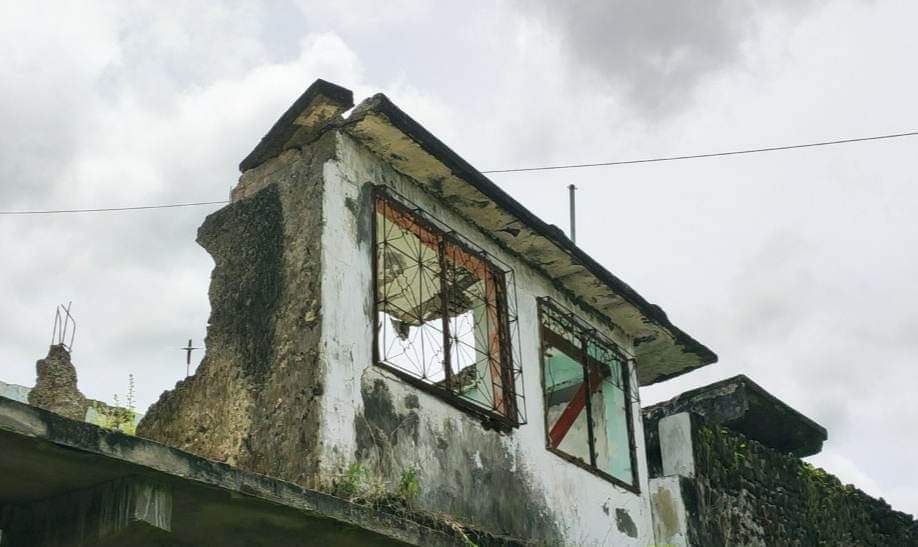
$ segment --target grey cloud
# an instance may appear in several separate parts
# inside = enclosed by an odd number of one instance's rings
[[[663,1],[597,0],[558,2],[551,0],[537,0],[532,2],[519,2],[519,6],[548,28],[557,32],[572,67],[585,67],[591,76],[586,81],[588,86],[597,84],[623,92],[624,97],[646,115],[657,116],[677,111],[685,107],[695,89],[704,77],[742,61],[744,42],[756,32],[761,12],[777,9],[801,9],[811,1],[763,3],[732,0],[667,0]]]
[[[0,50],[9,61],[0,66],[0,120],[7,129],[0,138],[0,210],[96,207],[225,199],[238,174],[236,165],[286,105],[312,79],[321,76],[341,81],[352,77],[354,58],[346,46],[332,35],[316,35],[304,42],[305,28],[284,45],[268,29],[273,18],[289,16],[288,9],[269,14],[251,3],[165,8],[160,4],[137,4],[126,8],[85,10],[86,29],[74,24],[60,29],[37,10],[22,9],[18,20],[0,20]],[[201,346],[208,315],[207,288],[212,261],[195,242],[196,228],[213,207],[80,215],[0,217],[0,373],[5,381],[29,385],[34,381],[34,362],[47,349],[54,306],[72,299],[78,328],[74,355],[85,394],[108,401],[113,393],[125,394],[128,373],[136,375],[138,407],[143,409],[185,373],[184,357],[178,348],[190,338]],[[291,42],[297,55],[288,60]],[[60,11],[55,17],[76,17]]]

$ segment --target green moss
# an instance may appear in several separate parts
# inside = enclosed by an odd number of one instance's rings
[[[695,443],[699,528],[699,543],[724,544],[748,543],[826,545],[918,545],[918,525],[911,516],[894,511],[882,500],[873,499],[851,485],[844,485],[836,477],[793,456],[781,454],[726,428],[702,426],[696,430]],[[725,521],[724,514],[733,515]]]

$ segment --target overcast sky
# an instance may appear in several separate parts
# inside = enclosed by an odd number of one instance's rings
[[[0,210],[121,206],[225,199],[238,176],[237,165],[292,101],[318,76],[348,86],[361,99],[380,90],[480,169],[625,159],[783,144],[918,130],[917,2],[906,0],[771,1],[721,0],[560,2],[530,1],[439,3],[412,0],[315,2],[169,2],[53,3],[0,1]],[[918,138],[746,156],[541,173],[493,175],[494,181],[542,217],[566,228],[566,184],[578,185],[578,243],[720,356],[720,363],[642,392],[645,404],[741,372],[829,429],[829,442],[813,462],[902,509],[918,514],[918,396],[918,220]],[[129,372],[136,376],[138,407],[145,408],[186,373],[182,345],[190,338],[201,345],[209,311],[207,291],[212,260],[194,241],[197,226],[215,206],[140,212],[49,216],[0,216],[0,379],[29,386],[34,382],[34,362],[46,354],[55,304],[72,300],[78,326],[73,355],[84,394],[104,401],[126,391]]]

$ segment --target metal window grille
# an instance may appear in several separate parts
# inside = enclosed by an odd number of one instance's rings
[[[515,426],[526,422],[518,346],[518,325],[513,270],[391,190],[378,187],[375,196],[375,254],[376,360],[408,379],[459,406],[505,425]]]
[[[634,359],[626,351],[571,312],[549,298],[540,298],[539,304],[542,344],[542,369],[547,445],[550,450],[606,478],[633,490],[637,489],[637,477],[632,412],[632,403],[639,403],[637,389],[632,389],[629,368]]]

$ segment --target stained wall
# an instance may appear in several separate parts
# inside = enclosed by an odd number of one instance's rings
[[[141,423],[137,434],[216,460],[311,487],[334,491],[355,463],[390,490],[409,468],[417,471],[417,510],[438,513],[493,534],[532,539],[547,545],[648,545],[653,539],[640,405],[632,402],[632,421],[635,437],[639,493],[620,487],[547,451],[542,398],[537,298],[547,296],[556,300],[629,351],[633,346],[630,336],[578,306],[550,280],[417,185],[342,131],[330,130],[309,145],[291,150],[243,174],[231,204],[207,218],[197,238],[215,260],[210,291],[211,311],[206,354],[196,374],[162,395]],[[514,269],[519,324],[517,339],[528,423],[504,433],[484,426],[480,420],[373,364],[372,185],[387,185]],[[630,369],[631,383],[636,386],[636,372]]]
[[[419,473],[419,505],[424,509],[441,512],[496,533],[535,538],[552,545],[646,545],[653,540],[648,498],[627,490],[574,465],[547,450],[541,387],[539,324],[536,299],[547,295],[574,311],[627,349],[632,341],[620,330],[610,330],[601,320],[580,309],[549,280],[497,245],[495,241],[345,134],[339,132],[337,158],[324,164],[323,302],[327,303],[322,313],[323,351],[326,361],[326,388],[322,436],[326,454],[321,464],[322,473],[332,476],[357,460],[388,481],[397,481],[404,469],[415,468]],[[518,339],[523,375],[527,423],[507,433],[484,428],[480,421],[442,400],[412,386],[386,370],[373,364],[372,205],[372,185],[388,186],[514,269],[519,323]],[[640,490],[647,491],[647,477],[639,405],[634,402],[633,413]]]

